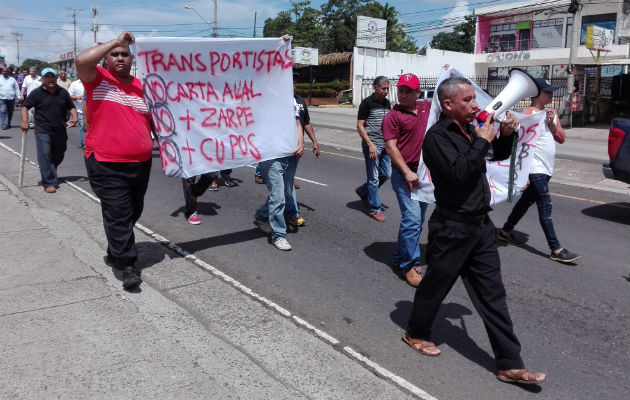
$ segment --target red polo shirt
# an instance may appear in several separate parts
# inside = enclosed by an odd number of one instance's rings
[[[416,102],[417,110],[417,114],[402,110],[397,104],[393,109],[388,112],[383,121],[382,128],[385,141],[394,139],[398,139],[397,146],[406,164],[415,172],[418,167],[423,141],[425,136],[431,103],[427,101]]]

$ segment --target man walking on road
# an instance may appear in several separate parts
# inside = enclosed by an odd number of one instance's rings
[[[0,76],[0,114],[2,130],[5,130],[10,128],[16,101],[17,100],[18,102],[22,100],[17,82],[13,77],[9,75],[9,67],[4,67]]]
[[[142,83],[130,74],[133,57],[128,46],[136,40],[130,32],[123,32],[115,39],[83,51],[76,59],[77,72],[85,88],[88,116],[90,127],[85,139],[85,163],[91,187],[101,201],[103,223],[108,242],[106,262],[123,273],[123,288],[130,290],[142,282],[135,265],[138,255],[134,232],[134,225],[142,214],[151,166],[153,143],[151,135],[152,127],[150,112],[144,101]],[[97,65],[104,58],[107,66],[107,70]]]
[[[543,383],[546,378],[545,374],[530,371],[524,368],[520,353],[520,344],[514,332],[506,301],[506,295],[501,276],[499,257],[496,244],[496,230],[488,215],[491,194],[486,176],[486,156],[491,145],[494,153],[493,160],[502,160],[510,156],[518,120],[508,113],[500,128],[500,135],[497,140],[491,115],[482,127],[473,128],[470,124],[474,119],[478,109],[472,84],[465,78],[452,77],[446,79],[438,86],[437,93],[443,111],[439,119],[428,131],[423,148],[423,158],[430,172],[435,189],[436,208],[429,221],[429,241],[427,249],[428,269],[416,291],[410,318],[402,339],[417,352],[429,356],[439,356],[441,351],[430,340],[432,325],[442,302],[460,275],[472,302],[484,322],[495,357],[498,380],[514,383]]]
[[[378,190],[389,178],[391,174],[391,161],[385,147],[382,128],[382,121],[392,106],[387,98],[389,91],[389,80],[383,76],[378,76],[373,83],[374,93],[362,101],[358,109],[357,130],[362,140],[362,149],[364,154],[367,177],[367,182],[354,190],[361,199],[363,206],[367,209],[370,216],[380,222],[385,222],[386,218],[383,214]]]
[[[416,75],[408,73],[401,76],[397,84],[398,104],[385,116],[382,126],[387,152],[393,165],[391,177],[392,187],[397,197],[401,213],[401,217],[396,251],[392,257],[394,271],[412,286],[418,286],[421,280],[420,256],[419,239],[426,210],[428,204],[411,198],[411,191],[419,185],[419,178],[417,172],[430,106],[430,102],[417,102],[420,92],[420,81]]]
[[[84,88],[82,83],[80,79],[77,79],[71,83],[68,91],[77,109],[78,115],[78,122],[80,137],[80,142],[79,147],[84,149],[85,132],[83,124],[83,117],[84,95]]]
[[[56,71],[51,68],[45,68],[42,72],[42,85],[33,90],[24,101],[21,110],[21,128],[25,135],[29,129],[29,109],[35,109],[34,121],[38,163],[41,176],[41,182],[47,193],[55,193],[58,186],[57,168],[63,160],[67,145],[67,135],[66,128],[75,126],[78,118],[76,108],[67,91],[56,84],[57,76]],[[70,112],[71,120],[66,124],[67,112]]]
[[[69,90],[71,83],[71,81],[67,79],[67,74],[64,70],[60,70],[59,72],[59,76],[57,80],[57,85],[67,90]]]
[[[512,230],[524,215],[532,204],[537,203],[540,224],[546,237],[551,252],[550,259],[562,263],[573,263],[581,257],[562,247],[556,235],[551,215],[552,203],[548,183],[553,173],[556,148],[555,142],[563,144],[567,136],[561,126],[556,110],[544,107],[552,102],[552,93],[559,87],[553,86],[544,79],[539,78],[535,80],[540,92],[538,97],[532,98],[530,106],[523,111],[524,114],[531,114],[545,110],[546,116],[543,128],[534,148],[534,153],[529,175],[529,184],[516,204],[503,227],[498,234],[498,239],[515,246],[521,246],[525,243],[513,235]]]

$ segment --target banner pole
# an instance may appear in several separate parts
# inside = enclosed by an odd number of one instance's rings
[[[516,134],[513,140],[510,161],[509,175],[508,186],[508,193],[507,200],[510,204],[512,202],[513,198],[514,182],[515,170],[516,152],[518,140],[518,134]]]

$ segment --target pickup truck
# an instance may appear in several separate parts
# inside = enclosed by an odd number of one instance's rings
[[[608,150],[610,162],[603,164],[603,175],[608,178],[630,183],[630,119],[624,118],[614,118],[611,123],[608,141]]]

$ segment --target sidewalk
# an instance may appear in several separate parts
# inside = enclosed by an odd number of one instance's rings
[[[255,294],[209,266],[204,270],[156,240],[137,230],[135,235],[139,246],[143,283],[136,293],[125,292],[118,277],[103,263],[106,245],[98,204],[66,183],[52,196],[34,184],[21,188],[14,186],[20,164],[16,156],[0,147],[0,239],[0,324],[1,358],[0,399],[62,398],[67,399],[329,399],[406,399],[431,397],[412,385],[394,384],[395,377],[380,378],[375,367],[363,364],[346,348],[337,348],[333,338],[320,338],[314,330],[297,317]],[[37,182],[38,170],[27,162],[24,182]]]

